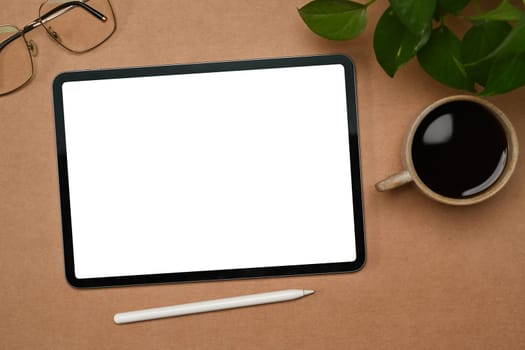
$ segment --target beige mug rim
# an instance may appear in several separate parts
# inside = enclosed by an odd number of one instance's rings
[[[502,189],[509,180],[514,171],[517,163],[518,153],[518,142],[516,132],[510,121],[502,111],[493,104],[481,98],[468,95],[456,95],[439,99],[428,106],[419,114],[410,127],[406,138],[403,157],[405,165],[405,170],[409,172],[412,180],[421,191],[429,197],[443,203],[451,205],[469,205],[481,202],[493,196]],[[431,111],[440,106],[451,101],[471,101],[482,105],[489,110],[498,121],[504,130],[508,145],[508,152],[506,164],[503,172],[495,183],[484,191],[472,197],[466,198],[453,198],[444,196],[431,190],[421,179],[417,173],[413,162],[411,150],[415,133],[420,124],[428,115]]]

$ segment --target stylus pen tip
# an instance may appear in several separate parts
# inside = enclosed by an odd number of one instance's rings
[[[315,291],[313,290],[303,290],[303,295],[305,296],[313,294]]]

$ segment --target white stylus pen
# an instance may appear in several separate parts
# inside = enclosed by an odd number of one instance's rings
[[[155,319],[179,316],[206,312],[251,306],[293,300],[315,293],[313,290],[290,289],[288,290],[276,291],[272,292],[249,295],[204,301],[178,305],[154,308],[120,313],[115,314],[114,318],[114,322],[118,324],[128,323]]]

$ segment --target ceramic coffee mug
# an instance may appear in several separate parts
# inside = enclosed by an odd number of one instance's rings
[[[377,191],[387,191],[412,182],[427,196],[440,202],[452,205],[470,205],[486,200],[498,192],[508,181],[516,166],[518,155],[518,140],[514,129],[505,114],[492,104],[480,98],[463,95],[444,98],[428,106],[416,119],[409,129],[403,151],[404,170],[376,184]]]

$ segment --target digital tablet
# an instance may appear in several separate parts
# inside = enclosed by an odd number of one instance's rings
[[[359,270],[365,262],[365,252],[354,72],[352,61],[343,55],[323,56],[71,72],[60,74],[53,83],[59,180],[66,278],[75,287],[88,287],[345,272]]]

